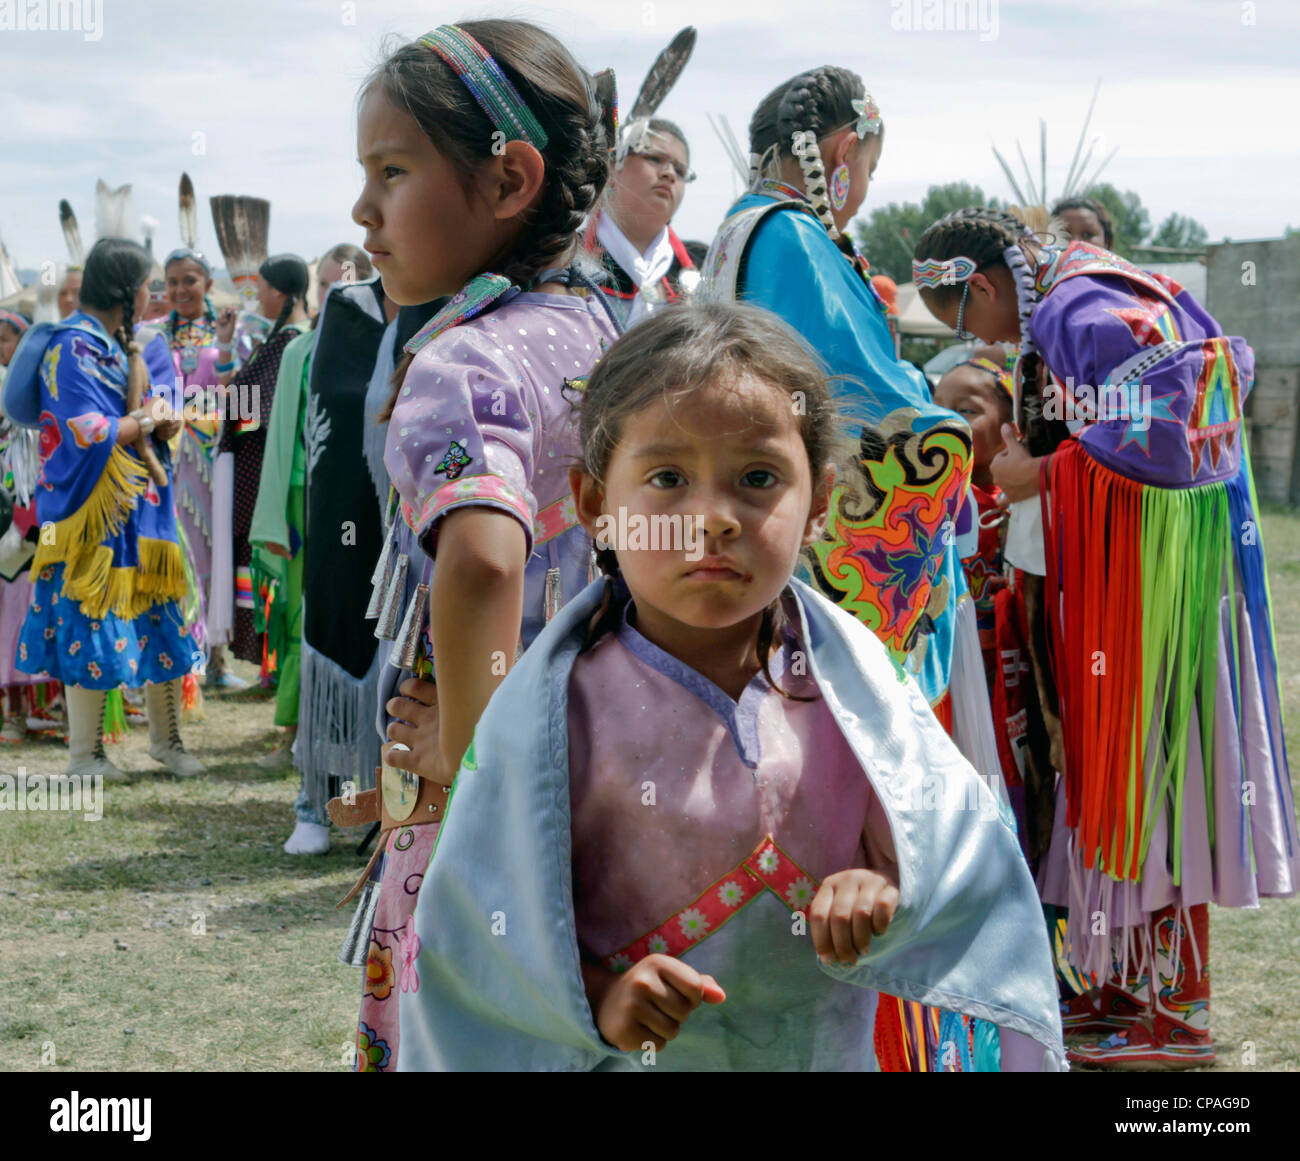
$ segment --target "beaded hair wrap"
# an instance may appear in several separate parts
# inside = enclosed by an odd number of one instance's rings
[[[1003,258],[1015,278],[1019,310],[1019,324],[1021,336],[1021,352],[1022,356],[1036,353],[1029,329],[1029,322],[1033,311],[1041,297],[1035,285],[1035,276],[1020,245],[1017,241],[1003,250]],[[1024,235],[1033,236],[1027,228]]]
[[[493,125],[505,135],[507,141],[522,140],[540,151],[545,149],[549,137],[513,84],[478,41],[458,26],[444,25],[418,38],[419,42],[436,53],[454,70]]]
[[[977,268],[974,261],[964,256],[958,256],[947,260],[929,259],[919,261],[914,259],[912,264],[914,284],[919,288],[932,288],[944,285],[953,285],[966,281],[975,273]]]

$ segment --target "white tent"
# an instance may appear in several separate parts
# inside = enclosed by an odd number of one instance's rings
[[[901,334],[944,339],[955,339],[955,332],[933,316],[920,298],[919,293],[914,283],[905,283],[898,286],[897,301],[899,313],[899,327]]]

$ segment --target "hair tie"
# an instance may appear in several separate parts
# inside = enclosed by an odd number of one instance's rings
[[[418,38],[419,42],[438,54],[457,74],[493,125],[504,134],[507,141],[522,140],[542,151],[548,143],[548,136],[513,84],[501,69],[499,65],[475,38],[456,25],[444,25]]]

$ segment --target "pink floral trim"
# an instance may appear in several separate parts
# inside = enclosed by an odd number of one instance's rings
[[[440,487],[428,497],[418,512],[409,502],[403,500],[401,506],[402,518],[419,538],[442,516],[451,509],[465,506],[484,505],[503,508],[518,518],[530,532],[533,526],[529,505],[524,495],[510,486],[500,477],[492,475],[475,475],[461,478]]]
[[[653,930],[606,959],[605,966],[615,972],[625,971],[649,954],[665,954],[677,957],[716,931],[766,889],[771,890],[793,912],[807,910],[819,886],[818,880],[799,866],[767,835],[747,859],[710,886],[694,901]]]

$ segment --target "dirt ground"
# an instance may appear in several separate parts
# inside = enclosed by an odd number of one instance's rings
[[[69,813],[4,813],[0,820],[0,1066],[7,1069],[287,1071],[347,1069],[361,990],[361,971],[336,959],[352,908],[334,909],[362,868],[357,832],[335,832],[329,855],[295,859],[280,850],[293,825],[296,773],[262,770],[251,762],[274,745],[273,703],[263,691],[207,698],[204,719],[183,726],[184,742],[209,766],[206,777],[175,782],[146,755],[147,729],[140,723],[109,753],[120,766],[147,773],[138,784],[107,788],[103,819],[91,823]],[[1300,1070],[1300,903],[1271,899],[1256,912],[1212,909],[1213,1023],[1221,1070]],[[1291,753],[1300,754],[1295,722],[1300,699],[1300,516],[1273,513],[1264,517]],[[44,739],[0,751],[0,773],[58,773],[67,761],[61,739]],[[235,663],[241,677],[254,677],[253,667]]]

